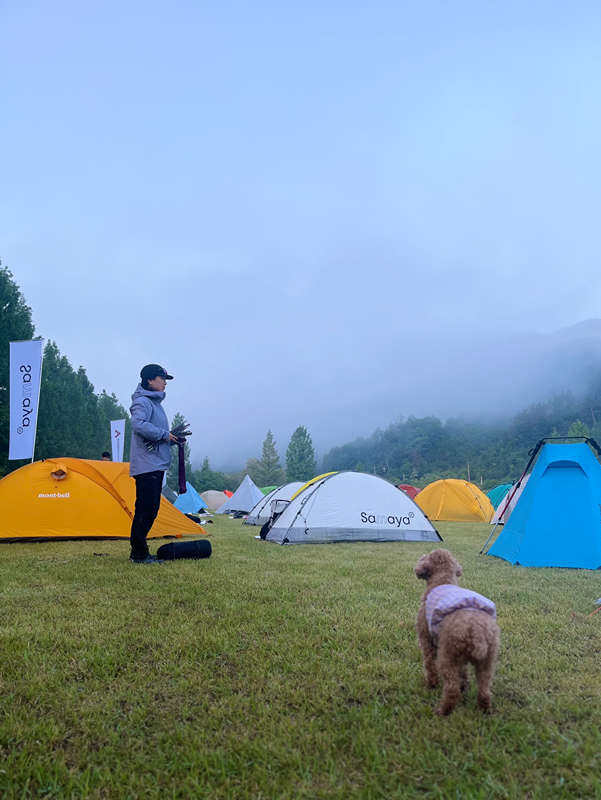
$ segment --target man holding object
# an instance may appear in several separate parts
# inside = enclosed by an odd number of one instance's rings
[[[155,556],[150,555],[146,539],[159,511],[164,474],[168,470],[171,460],[171,446],[178,443],[178,439],[170,433],[167,416],[161,405],[165,395],[166,381],[174,379],[164,368],[156,364],[148,364],[140,372],[141,381],[133,395],[130,409],[132,429],[130,461],[130,475],[136,480],[136,499],[135,510],[131,531],[131,561],[135,563],[148,564],[163,563]],[[149,450],[149,442],[153,446]]]

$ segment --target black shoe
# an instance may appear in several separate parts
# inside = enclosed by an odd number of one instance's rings
[[[164,564],[163,560],[159,559],[154,555],[148,555],[144,559],[130,558],[130,562],[137,564]]]

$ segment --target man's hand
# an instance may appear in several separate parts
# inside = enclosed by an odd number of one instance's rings
[[[166,440],[169,442],[179,443],[179,439],[177,437],[170,433],[169,436],[170,437]]]

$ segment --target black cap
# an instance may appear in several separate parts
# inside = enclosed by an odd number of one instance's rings
[[[147,381],[152,380],[159,376],[167,380],[172,380],[173,376],[169,375],[165,369],[161,366],[156,364],[149,364],[142,368],[140,375],[142,381]]]

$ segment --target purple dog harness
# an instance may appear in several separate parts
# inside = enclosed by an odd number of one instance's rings
[[[450,584],[445,584],[436,587],[429,593],[426,599],[426,617],[430,633],[434,637],[438,637],[440,625],[447,615],[461,609],[470,609],[482,611],[488,614],[496,620],[496,606],[491,600],[475,592]]]

